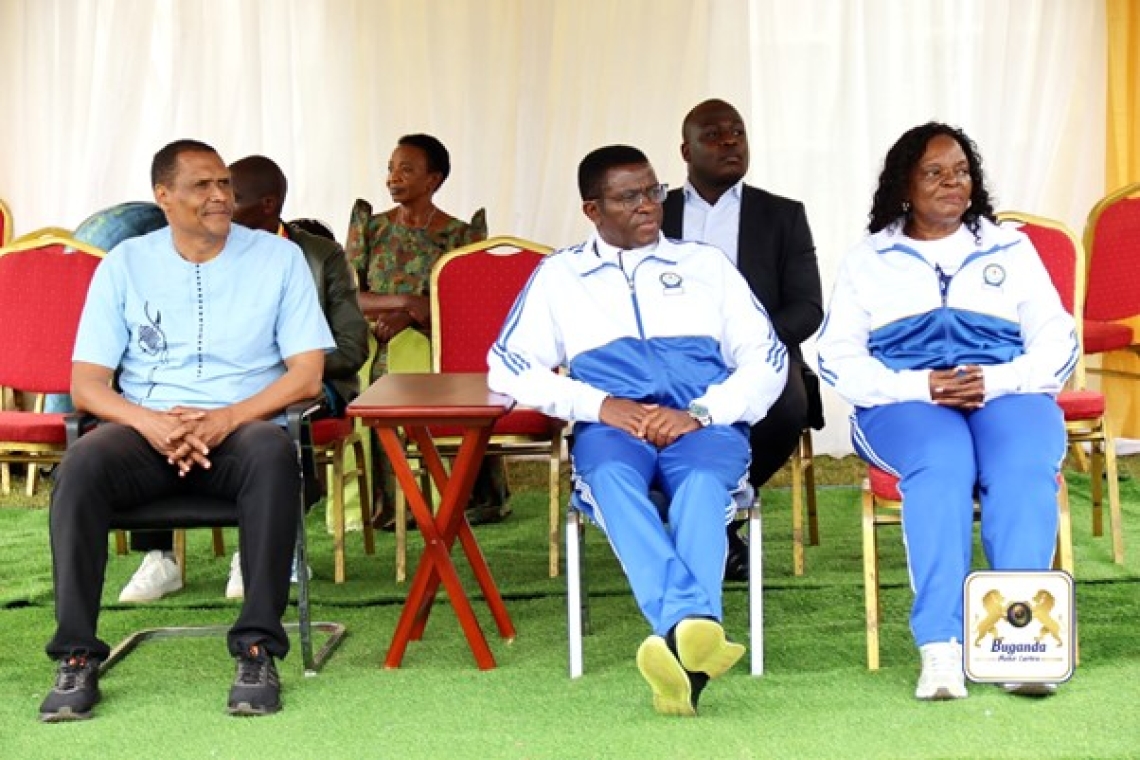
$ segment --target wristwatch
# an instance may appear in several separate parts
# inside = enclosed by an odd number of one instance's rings
[[[699,403],[693,402],[688,407],[687,413],[703,427],[706,427],[713,423],[707,407]]]

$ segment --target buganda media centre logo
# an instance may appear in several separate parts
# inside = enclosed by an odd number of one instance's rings
[[[1061,571],[1029,572],[980,571],[969,575],[964,585],[964,664],[967,677],[976,682],[1058,683],[1071,677],[1075,659],[1075,604],[1072,577]]]

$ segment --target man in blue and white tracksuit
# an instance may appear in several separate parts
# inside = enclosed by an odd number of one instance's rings
[[[946,238],[924,242],[907,237],[898,223],[870,235],[844,258],[817,345],[821,377],[855,408],[852,418],[853,442],[861,458],[899,477],[908,563],[915,595],[910,624],[918,646],[960,641],[963,634],[963,582],[971,567],[973,498],[976,491],[982,506],[982,542],[992,569],[1041,570],[1050,567],[1057,532],[1056,481],[1066,444],[1063,417],[1054,400],[1080,356],[1072,317],[1066,312],[1032,243],[1018,230],[997,226],[982,216],[975,233],[964,224]],[[946,395],[959,378],[985,387],[972,404],[957,404]]]
[[[727,545],[725,525],[735,512],[733,494],[748,486],[749,425],[761,419],[782,390],[786,377],[786,351],[747,285],[722,251],[704,244],[671,242],[660,234],[661,206],[665,193],[643,153],[627,146],[609,146],[587,155],[578,171],[584,210],[598,230],[585,243],[556,252],[541,264],[514,306],[488,356],[490,387],[544,412],[575,423],[572,448],[575,500],[603,528],[624,568],[637,601],[654,632],[639,649],[638,665],[653,689],[656,709],[665,714],[695,715],[697,695],[707,679],[724,673],[743,653],[743,646],[726,641],[722,627],[721,590]],[[650,487],[661,490],[669,501],[667,529],[648,495]],[[566,366],[566,375],[550,371]]]

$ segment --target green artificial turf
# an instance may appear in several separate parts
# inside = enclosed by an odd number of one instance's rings
[[[585,641],[586,676],[574,682],[566,676],[565,580],[546,578],[545,492],[517,487],[510,521],[475,529],[519,633],[513,644],[497,639],[484,604],[475,604],[500,667],[478,672],[447,601],[437,603],[422,641],[411,644],[401,670],[381,669],[406,588],[393,580],[393,536],[380,533],[376,557],[364,556],[359,534],[348,536],[348,583],[332,584],[331,542],[319,512],[309,518],[315,617],[346,623],[350,634],[319,676],[304,678],[297,655],[281,663],[286,710],[261,719],[229,719],[223,710],[233,667],[221,639],[161,641],[145,644],[101,681],[104,697],[92,722],[45,726],[35,721],[37,706],[51,683],[53,666],[41,652],[53,626],[46,510],[25,507],[0,508],[0,758],[912,758],[1124,758],[1140,756],[1140,723],[1135,719],[1140,662],[1140,488],[1124,481],[1127,564],[1112,565],[1108,539],[1090,536],[1087,477],[1071,474],[1082,664],[1056,697],[1037,701],[1010,697],[992,686],[972,685],[970,699],[949,703],[918,703],[912,697],[918,662],[905,622],[910,601],[900,539],[884,532],[882,670],[866,672],[858,491],[850,486],[820,488],[821,545],[807,549],[807,575],[792,577],[788,491],[768,490],[764,493],[765,676],[752,679],[744,663],[707,688],[697,720],[655,716],[632,657],[647,632],[614,559],[597,531],[587,533],[592,633]],[[187,588],[161,602],[141,607],[118,605],[114,598],[139,561],[136,556],[110,558],[101,634],[111,642],[140,627],[231,622],[238,606],[222,599],[229,559],[211,557],[208,531],[191,534]],[[745,584],[729,584],[725,597],[726,627],[740,641],[748,636]]]

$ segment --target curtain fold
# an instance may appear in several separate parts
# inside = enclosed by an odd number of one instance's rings
[[[1106,154],[1106,194],[1127,184],[1140,181],[1140,5],[1134,0],[1106,0],[1107,51]]]
[[[10,118],[0,120],[0,195],[12,205],[18,234],[45,225],[72,227],[93,211],[120,201],[150,198],[149,163],[154,152],[170,140],[190,135],[215,145],[228,162],[255,152],[275,158],[291,180],[285,215],[323,217],[342,238],[355,197],[386,208],[385,165],[398,136],[419,130],[437,135],[452,152],[453,173],[436,198],[441,208],[463,219],[485,206],[492,234],[513,234],[559,247],[580,240],[589,229],[576,192],[576,164],[586,152],[605,143],[630,142],[648,153],[662,181],[678,187],[685,179],[679,150],[681,117],[696,103],[711,96],[733,101],[748,122],[752,154],[749,182],[806,203],[827,290],[841,255],[861,237],[883,154],[903,130],[933,118],[962,126],[979,144],[999,205],[1063,219],[1077,230],[1105,185],[1105,92],[1087,83],[1105,81],[1105,5],[1084,0],[848,0],[543,0],[0,0],[0,92],[7,94]],[[828,427],[816,439],[820,452],[850,452],[844,406],[828,397]]]

